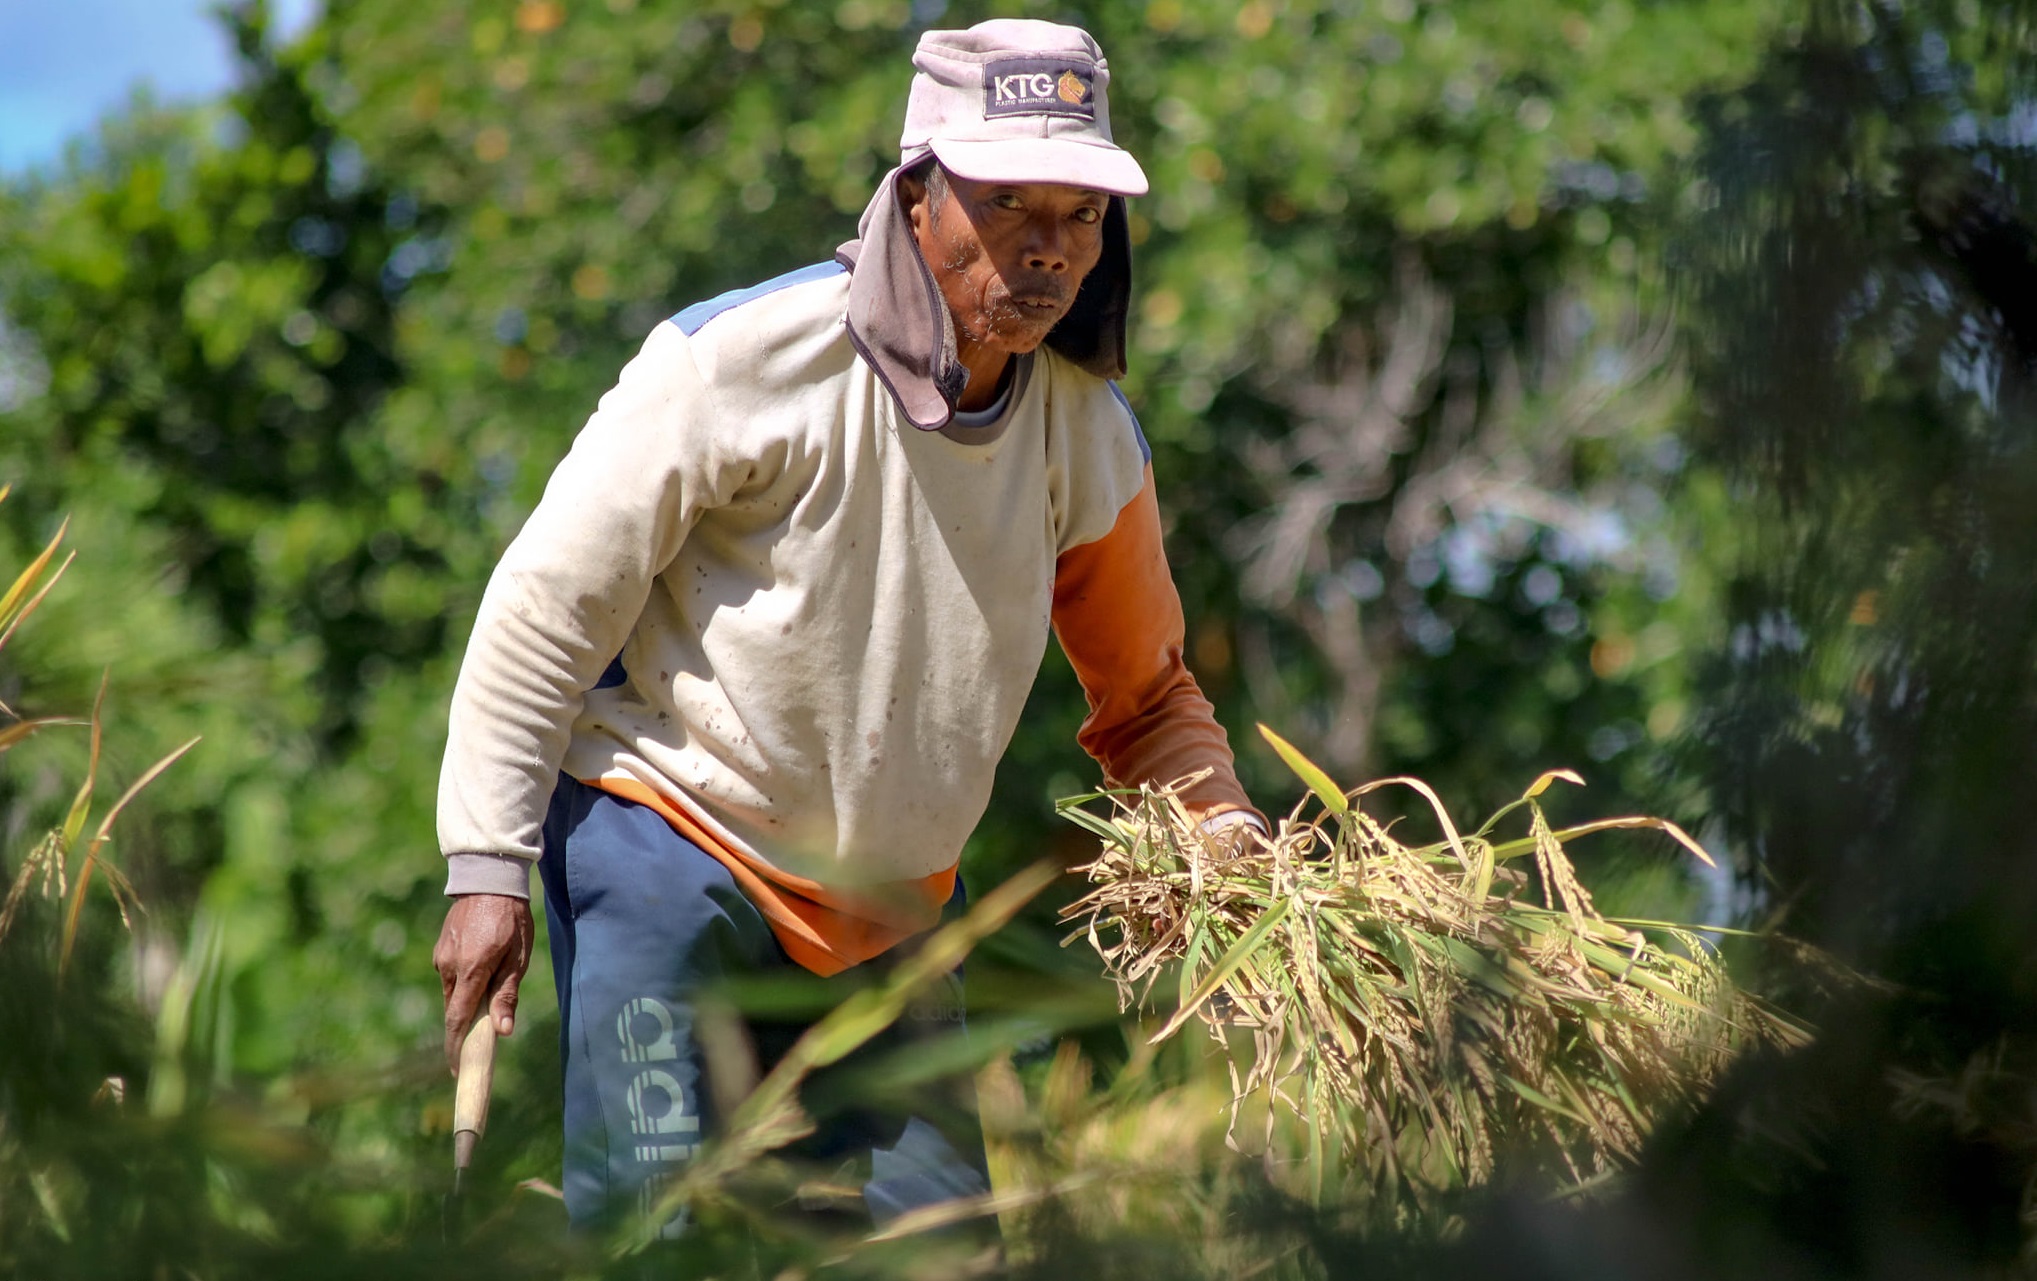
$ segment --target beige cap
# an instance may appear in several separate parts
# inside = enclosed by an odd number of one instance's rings
[[[1149,184],[1135,158],[1112,142],[1107,101],[1108,66],[1096,42],[1080,28],[1029,19],[996,19],[962,30],[927,31],[919,41],[901,145],[903,163],[910,166],[930,152],[952,173],[974,181],[1064,184],[1124,196],[1145,195]]]

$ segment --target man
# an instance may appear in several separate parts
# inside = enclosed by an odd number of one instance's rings
[[[650,1196],[715,1122],[691,1025],[696,991],[721,977],[787,968],[849,977],[937,921],[956,890],[956,866],[1054,628],[1091,704],[1079,741],[1118,783],[1168,782],[1205,772],[1185,796],[1215,825],[1250,815],[1223,733],[1181,661],[1183,617],[1164,559],[1144,440],[1120,392],[1131,269],[1124,198],[1147,191],[1139,165],[1110,139],[1106,64],[1087,33],[1039,21],[998,20],[920,40],[900,158],[836,260],[686,309],[653,333],[588,423],[489,582],[454,696],[438,815],[453,901],[435,957],[445,993],[448,1060],[483,1003],[507,1035],[532,938],[527,873],[542,872],[564,1028],[568,1207],[577,1223]],[[871,1137],[865,1200],[879,1219],[983,1184],[951,1142],[912,1126]]]

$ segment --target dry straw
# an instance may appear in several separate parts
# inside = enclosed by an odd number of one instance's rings
[[[59,949],[59,973],[67,967],[75,944],[87,891],[96,872],[102,873],[125,923],[138,903],[131,884],[105,855],[115,820],[142,790],[199,740],[191,739],[151,766],[117,799],[88,840],[83,836],[93,807],[101,754],[103,705],[107,686],[103,678],[89,723],[63,717],[24,718],[0,702],[0,756],[40,731],[56,727],[89,724],[90,742],[87,770],[62,823],[31,849],[0,901],[0,942],[9,934],[32,886],[39,882],[42,894],[66,899]],[[69,527],[66,519],[39,555],[0,592],[0,648],[4,648],[23,622],[36,611],[72,563],[75,552],[55,561]],[[82,845],[83,853],[74,873],[70,865],[71,855]],[[0,485],[0,501],[4,501],[12,487]]]
[[[1150,1005],[1162,974],[1175,976],[1174,1013],[1152,1038],[1159,1042],[1197,1019],[1231,1055],[1233,1141],[1245,1119],[1264,1120],[1267,1152],[1292,1148],[1303,1191],[1318,1201],[1329,1195],[1415,1215],[1439,1193],[1496,1179],[1587,1187],[1630,1160],[1656,1117],[1703,1091],[1738,1052],[1754,1044],[1800,1045],[1807,1030],[1737,987],[1696,927],[1601,916],[1563,849],[1566,839],[1615,828],[1658,829],[1709,863],[1701,847],[1666,819],[1618,818],[1555,830],[1537,799],[1553,781],[1582,782],[1569,771],[1551,771],[1474,833],[1461,834],[1432,790],[1415,778],[1385,779],[1345,793],[1275,733],[1260,729],[1323,806],[1313,820],[1299,807],[1270,838],[1232,828],[1221,841],[1204,832],[1170,787],[1113,794],[1110,817],[1063,807],[1102,840],[1102,854],[1085,870],[1095,889],[1063,913],[1098,952],[1126,1007]],[[1443,840],[1406,846],[1357,803],[1367,794],[1393,785],[1414,790],[1435,813]],[[1498,835],[1525,816],[1526,835]]]

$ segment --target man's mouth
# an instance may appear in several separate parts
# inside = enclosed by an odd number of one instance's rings
[[[1065,307],[1065,302],[1060,296],[1048,294],[1014,295],[1010,301],[1023,314],[1037,318],[1058,315]]]

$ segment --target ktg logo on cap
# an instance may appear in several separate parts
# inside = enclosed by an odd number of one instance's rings
[[[989,118],[1019,115],[1059,115],[1094,120],[1095,110],[1091,67],[1062,60],[1025,58],[994,61],[985,64],[985,116]]]

